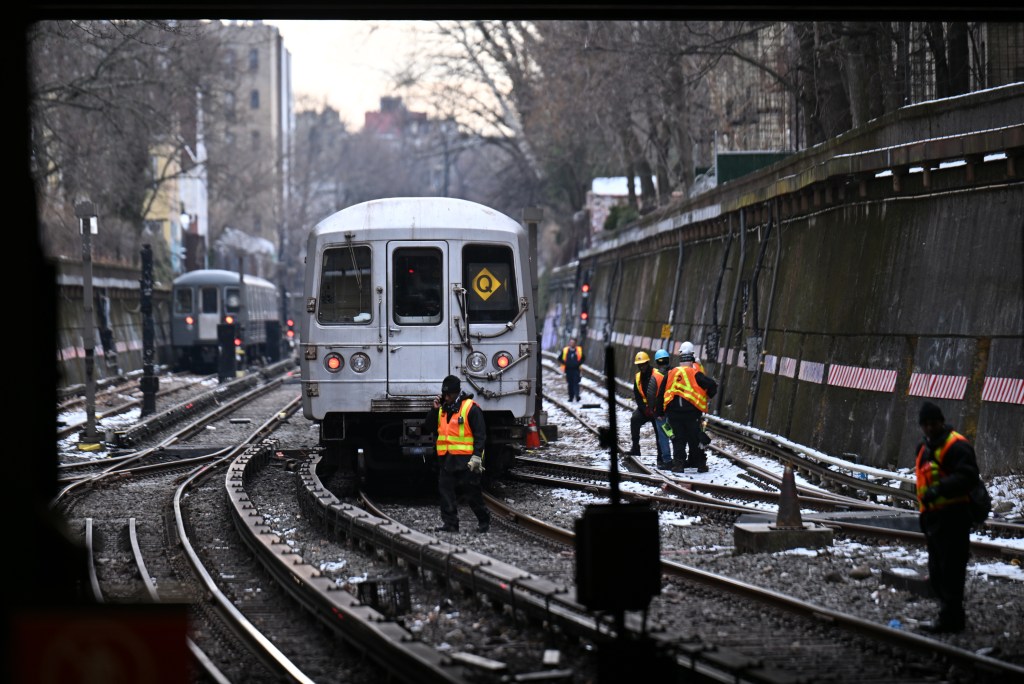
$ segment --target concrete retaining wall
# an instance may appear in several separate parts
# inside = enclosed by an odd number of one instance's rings
[[[894,138],[896,130],[918,135],[924,121],[914,107],[869,125],[863,135],[865,147],[886,139],[899,154],[859,155],[855,174],[835,160],[849,160],[858,132],[849,133],[833,151],[816,148],[682,204],[582,253],[578,261],[549,275],[544,347],[560,348],[569,332],[579,331],[579,282],[589,274],[591,290],[585,346],[591,365],[601,368],[604,345],[615,346],[617,375],[630,374],[636,350],[676,349],[687,338],[700,347],[708,372],[719,380],[722,392],[711,401],[715,413],[866,464],[888,468],[912,466],[919,405],[926,397],[941,406],[949,422],[974,440],[984,475],[1024,468],[1024,187],[1021,181],[1024,89],[1019,86],[933,104],[942,110],[929,119],[928,134],[942,143]],[[993,121],[1003,126],[997,136],[970,128]]]

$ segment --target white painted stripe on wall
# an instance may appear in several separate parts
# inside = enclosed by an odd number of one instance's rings
[[[929,398],[936,398],[962,400],[965,393],[968,377],[951,375],[912,373],[908,392],[909,396],[917,396]]]
[[[986,377],[982,393],[982,400],[995,402],[1024,404],[1024,379],[1012,378]]]
[[[824,364],[816,362],[802,361],[800,365],[799,374],[799,379],[811,382],[822,383],[824,374]]]

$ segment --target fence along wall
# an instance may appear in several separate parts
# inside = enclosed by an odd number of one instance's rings
[[[927,397],[942,407],[948,421],[975,441],[983,473],[996,474],[1024,466],[1024,218],[1024,191],[1019,174],[1024,133],[1022,88],[1007,97],[957,98],[939,105],[961,109],[934,118],[957,130],[932,130],[929,140],[897,140],[890,149],[858,153],[847,138],[833,155],[816,148],[743,180],[742,187],[723,186],[582,254],[579,261],[552,276],[545,344],[558,347],[577,322],[571,317],[570,270],[590,270],[590,322],[585,342],[589,359],[600,365],[605,341],[617,345],[617,375],[629,374],[636,349],[677,348],[682,339],[692,340],[723,387],[711,406],[720,416],[761,427],[827,452],[879,467],[910,467],[920,433],[916,424],[918,406]],[[919,132],[920,113],[910,111],[914,125],[890,116],[892,129]],[[874,122],[867,133],[866,144],[893,135]],[[1016,125],[987,127],[1016,115]]]

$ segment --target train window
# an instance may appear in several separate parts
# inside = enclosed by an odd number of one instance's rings
[[[469,322],[506,322],[512,320],[518,312],[517,286],[514,275],[514,259],[511,247],[500,245],[468,244],[463,249],[463,283],[467,290],[468,318]]]
[[[212,314],[218,314],[218,291],[216,287],[204,287],[200,289],[200,299],[201,313]]]
[[[193,312],[193,292],[191,288],[183,287],[176,290],[174,294],[174,311],[178,314],[187,314]]]
[[[442,319],[443,265],[443,253],[438,248],[398,248],[393,252],[392,275],[392,289],[394,321],[402,325],[437,325]]]
[[[239,313],[241,302],[240,292],[238,288],[230,287],[225,289],[225,311],[228,313]]]
[[[325,250],[323,255],[318,302],[317,319],[320,324],[334,324],[351,323],[366,324],[371,322],[373,316],[372,303],[371,251],[368,246],[347,245]]]

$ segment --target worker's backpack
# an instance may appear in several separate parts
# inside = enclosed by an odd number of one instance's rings
[[[987,519],[991,511],[992,505],[992,498],[983,481],[979,478],[978,484],[969,493],[969,508],[972,522],[976,524],[983,524]]]

